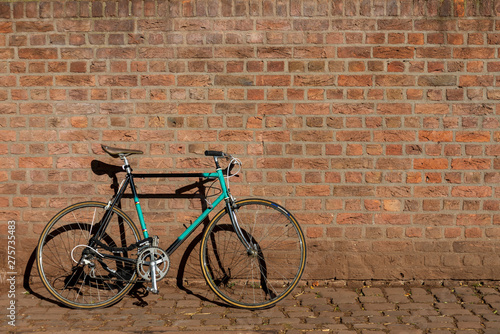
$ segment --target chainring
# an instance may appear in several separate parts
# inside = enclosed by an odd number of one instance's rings
[[[158,247],[147,247],[140,252],[138,256],[137,263],[136,267],[138,275],[147,281],[152,281],[151,272],[151,262],[155,261],[156,265],[155,272],[156,282],[164,278],[168,272],[170,265],[170,261],[168,256],[165,251]]]

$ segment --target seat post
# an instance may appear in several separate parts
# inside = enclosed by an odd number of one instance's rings
[[[129,164],[127,157],[124,155],[120,155],[120,159],[124,161],[124,165],[121,167],[128,173],[126,174],[131,174],[132,170]]]

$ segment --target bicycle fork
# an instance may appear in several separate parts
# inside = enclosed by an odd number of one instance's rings
[[[237,210],[234,205],[234,201],[231,197],[226,200],[226,205],[232,225],[237,235],[239,240],[241,241],[245,248],[249,256],[254,256],[254,257],[258,255],[257,245],[251,244],[251,236],[248,232],[247,234],[249,241],[245,236],[245,234],[241,228],[237,218],[236,213]]]

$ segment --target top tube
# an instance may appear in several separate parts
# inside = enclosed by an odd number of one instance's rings
[[[136,178],[173,178],[194,177],[214,178],[218,178],[218,173],[132,173],[132,175]]]

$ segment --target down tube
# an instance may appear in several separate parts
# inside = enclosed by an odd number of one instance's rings
[[[208,208],[178,237],[166,251],[167,255],[171,255],[184,241],[201,223],[213,210],[223,199],[227,197],[226,194],[223,193],[216,199],[212,205],[212,208]]]

